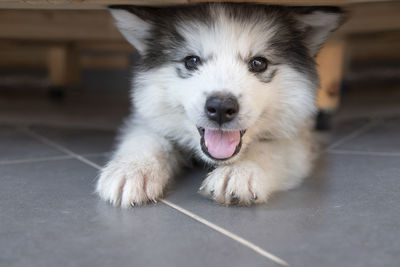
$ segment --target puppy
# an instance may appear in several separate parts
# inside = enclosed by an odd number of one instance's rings
[[[291,7],[225,3],[205,3],[193,5],[157,8],[128,6],[112,6],[110,10],[120,31],[142,56],[136,64],[132,88],[133,111],[120,136],[120,140],[112,159],[101,172],[96,189],[101,198],[116,206],[127,207],[157,200],[162,196],[164,188],[190,158],[195,157],[215,167],[204,180],[200,189],[203,194],[224,205],[234,204],[247,205],[266,202],[271,193],[294,188],[309,174],[312,164],[311,121],[315,112],[315,94],[318,87],[318,80],[314,58],[329,34],[339,26],[342,16],[341,9],[334,7]]]

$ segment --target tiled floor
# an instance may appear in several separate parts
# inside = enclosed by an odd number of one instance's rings
[[[323,149],[314,172],[300,188],[275,195],[268,204],[247,208],[220,206],[198,194],[197,190],[207,171],[199,167],[189,170],[171,186],[164,201],[146,206],[125,210],[112,207],[97,198],[93,192],[99,166],[103,165],[113,144],[115,130],[94,130],[76,126],[85,123],[72,123],[73,127],[66,127],[67,123],[55,126],[41,126],[34,122],[13,124],[8,120],[0,126],[0,266],[221,266],[281,266],[286,263],[292,266],[316,267],[361,266],[400,266],[400,114],[400,105],[390,107],[390,112],[371,117],[358,110],[366,107],[358,104],[357,115],[345,116],[346,109],[355,110],[348,102],[340,112],[336,127],[330,134],[318,134],[319,140],[324,140]]]

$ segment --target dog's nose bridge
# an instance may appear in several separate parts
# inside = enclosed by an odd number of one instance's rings
[[[239,111],[239,104],[236,97],[230,94],[217,93],[207,98],[205,105],[205,112],[208,118],[216,122],[220,125],[226,122],[233,120],[237,115]]]

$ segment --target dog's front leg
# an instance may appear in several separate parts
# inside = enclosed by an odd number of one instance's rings
[[[287,190],[297,186],[310,170],[312,159],[310,143],[307,140],[301,139],[289,141],[275,141],[257,142],[251,145],[239,159],[231,164],[220,165],[213,170],[204,181],[200,190],[205,195],[224,205],[234,204],[247,205],[266,202],[271,194],[276,191]]]
[[[100,197],[105,200],[116,206],[126,207],[143,204],[149,201],[155,201],[160,198],[167,183],[179,166],[179,156],[175,151],[173,145],[163,137],[157,134],[148,131],[140,130],[135,130],[123,136],[123,139],[111,160],[102,170],[97,185],[96,190]]]

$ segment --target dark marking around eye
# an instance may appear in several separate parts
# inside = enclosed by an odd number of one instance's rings
[[[265,75],[265,73],[256,74],[257,78],[262,82],[264,83],[268,83],[272,81],[272,80],[276,74],[277,70],[276,69],[274,70],[270,73],[267,75]]]
[[[181,69],[177,67],[176,70],[176,72],[178,76],[179,77],[183,79],[186,79],[192,77],[192,73],[186,72]]]

